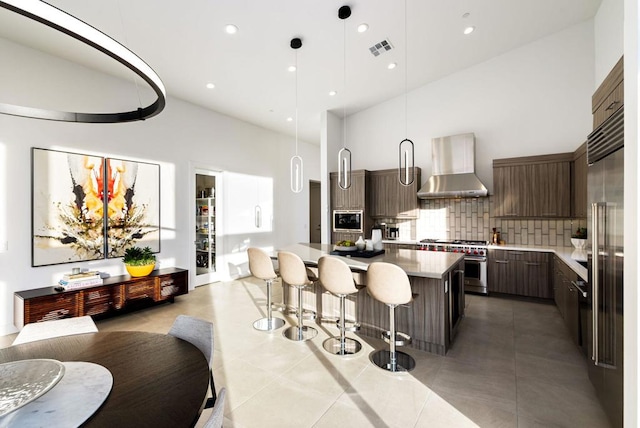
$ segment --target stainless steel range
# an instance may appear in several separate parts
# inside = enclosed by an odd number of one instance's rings
[[[476,240],[448,240],[422,239],[418,245],[418,250],[431,251],[437,251],[459,253],[465,254],[465,277],[464,281],[465,287],[465,292],[471,292],[488,295],[487,286],[487,258],[488,242]]]

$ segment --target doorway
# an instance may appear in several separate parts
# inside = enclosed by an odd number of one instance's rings
[[[322,230],[321,225],[321,183],[317,181],[310,181],[309,182],[309,243],[321,243]]]
[[[218,269],[219,264],[218,231],[220,207],[218,201],[220,201],[221,172],[198,168],[194,170],[193,192],[194,226],[192,230],[194,234],[192,255],[192,264],[195,275],[194,285],[197,286],[210,283],[219,280]]]

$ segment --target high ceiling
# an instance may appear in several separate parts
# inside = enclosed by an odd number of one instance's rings
[[[298,77],[298,130],[300,139],[316,144],[320,141],[320,113],[327,110],[340,116],[352,114],[404,93],[406,88],[413,89],[589,19],[595,15],[601,0],[405,0],[394,0],[190,0],[186,1],[126,0],[50,0],[51,4],[94,26],[130,48],[148,63],[161,77],[169,95],[272,130],[291,135],[295,134],[295,121],[288,122],[287,117],[295,117],[296,95],[295,73],[286,69],[296,62],[296,52],[288,46],[293,37],[302,38],[303,46],[297,51]],[[33,31],[8,30],[8,25],[0,25],[0,36],[38,47]],[[94,62],[91,56],[73,54],[73,48],[48,46],[40,48],[77,61]],[[368,48],[386,39],[394,48],[376,57]],[[345,4],[351,6],[352,16],[343,22],[338,17],[338,9]],[[240,30],[232,36],[224,31],[227,24],[235,24]],[[369,25],[368,31],[359,34],[357,27],[361,22]],[[474,25],[475,31],[469,35],[463,35],[463,28]],[[206,83],[215,83],[215,89],[206,89]],[[398,64],[392,71],[386,66],[393,62]],[[331,90],[338,91],[335,96],[328,95]]]

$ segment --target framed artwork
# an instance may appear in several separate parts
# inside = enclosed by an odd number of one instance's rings
[[[155,164],[108,158],[105,161],[106,245],[108,258],[122,257],[126,248],[136,245],[143,248],[149,246],[153,252],[160,252],[160,165]]]
[[[105,258],[105,234],[103,192],[102,178],[105,158],[59,151],[32,148],[32,267],[99,259]]]
[[[126,248],[133,246],[150,247],[153,252],[160,252],[160,165],[44,149],[32,148],[32,267],[111,258],[122,257]]]

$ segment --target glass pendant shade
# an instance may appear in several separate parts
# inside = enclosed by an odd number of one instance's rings
[[[291,158],[290,163],[290,183],[292,192],[296,193],[300,193],[303,189],[303,160],[300,156],[296,155]]]
[[[408,139],[403,139],[399,145],[399,180],[402,185],[407,186],[412,185],[414,181],[413,166],[414,168],[414,145],[412,141]]]
[[[338,179],[339,187],[344,190],[350,188],[351,184],[351,151],[346,148],[342,148],[338,154]]]

